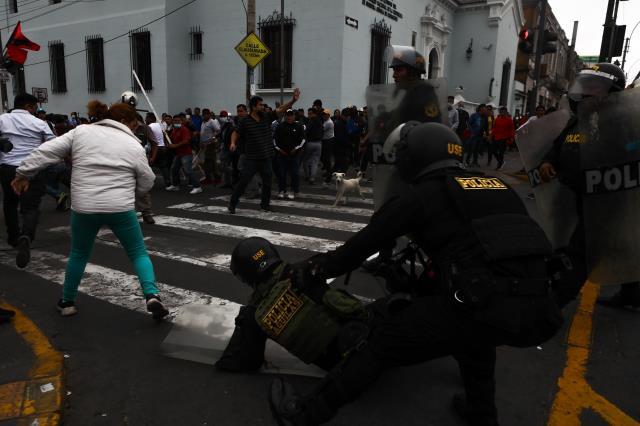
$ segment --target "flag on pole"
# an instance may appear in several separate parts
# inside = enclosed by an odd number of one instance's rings
[[[24,64],[27,58],[27,50],[36,51],[40,51],[40,45],[31,41],[22,33],[21,22],[19,21],[13,31],[6,45],[5,58],[5,62],[7,60],[20,65]]]

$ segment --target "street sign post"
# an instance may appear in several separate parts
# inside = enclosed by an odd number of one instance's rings
[[[245,37],[235,48],[236,51],[247,64],[252,69],[259,65],[271,52],[270,50],[255,33],[252,32]]]
[[[44,103],[48,103],[48,89],[46,88],[32,87],[32,95],[36,97],[38,99],[38,103],[40,104]]]

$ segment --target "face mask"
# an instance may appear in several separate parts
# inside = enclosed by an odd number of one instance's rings
[[[180,124],[173,124],[173,127],[176,128],[181,128],[182,125]]]

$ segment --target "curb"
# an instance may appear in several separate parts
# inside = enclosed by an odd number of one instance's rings
[[[41,330],[23,313],[15,307],[3,303],[0,307],[15,311],[15,318],[9,323],[30,347],[37,360],[30,370],[28,379],[12,383],[0,384],[0,424],[10,420],[16,425],[45,426],[55,426],[60,424],[62,399],[64,385],[63,378],[63,358],[61,353],[55,350]]]

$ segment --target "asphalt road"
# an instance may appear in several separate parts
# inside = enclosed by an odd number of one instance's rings
[[[239,375],[220,373],[209,365],[164,357],[159,347],[171,328],[171,323],[156,324],[143,312],[131,265],[109,233],[102,233],[95,247],[88,276],[81,287],[78,303],[79,315],[62,319],[54,307],[61,291],[60,284],[69,247],[69,213],[56,213],[52,199],[46,199],[32,264],[24,272],[12,267],[14,252],[0,245],[0,299],[18,308],[38,326],[57,350],[67,355],[64,360],[66,385],[62,417],[65,425],[273,425],[265,398],[271,374]],[[258,205],[242,201],[235,217],[222,212],[228,191],[207,187],[203,194],[168,193],[158,187],[152,194],[158,225],[142,225],[159,282],[176,289],[176,301],[164,298],[176,310],[189,296],[180,289],[243,304],[250,292],[226,270],[229,253],[242,236],[263,235],[278,239],[278,248],[285,259],[295,261],[343,241],[366,222],[371,201],[350,200],[346,207],[337,211],[329,207],[335,190],[303,187],[308,196],[284,206],[274,202],[278,217],[257,214]],[[450,397],[463,390],[456,363],[450,357],[412,367],[388,371],[365,396],[343,409],[330,425],[463,425],[449,409]],[[558,393],[558,382],[567,363],[568,335],[577,303],[567,309],[565,327],[555,338],[538,348],[520,349],[498,348],[497,399],[501,425],[547,425]],[[586,380],[593,390],[631,418],[640,419],[637,391],[640,387],[640,315],[597,307],[593,316],[593,334],[587,337]],[[0,384],[22,379],[27,373],[34,356],[11,326],[1,325],[0,336]],[[384,294],[381,284],[367,274],[355,273],[348,290],[371,299]],[[585,402],[580,418],[583,425],[606,424],[617,418],[601,414],[608,409]],[[535,216],[535,202],[527,199],[528,185],[506,173],[502,176],[513,184]],[[289,379],[302,389],[309,389],[318,379],[294,376]],[[516,157],[510,154],[506,172],[511,173],[521,168]],[[559,404],[555,410],[568,411],[567,405]],[[606,288],[601,291],[607,295],[616,289]],[[4,228],[0,233],[0,240],[4,240]]]

